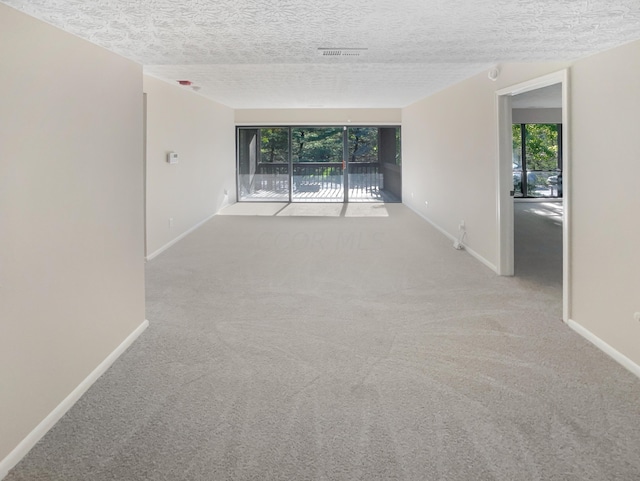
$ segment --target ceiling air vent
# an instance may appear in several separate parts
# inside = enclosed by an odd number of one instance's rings
[[[367,52],[368,48],[318,48],[318,54],[323,57],[358,57],[362,56]]]

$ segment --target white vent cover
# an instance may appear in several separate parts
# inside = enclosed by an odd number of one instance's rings
[[[326,57],[359,57],[364,55],[368,50],[368,48],[318,48],[318,52],[319,56]]]

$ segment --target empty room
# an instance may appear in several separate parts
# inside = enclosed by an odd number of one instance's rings
[[[284,1],[73,1],[1,0],[0,17],[0,479],[7,481],[204,480],[640,480],[640,213],[638,119],[640,103],[640,5],[636,0],[561,2],[407,0],[322,2]]]

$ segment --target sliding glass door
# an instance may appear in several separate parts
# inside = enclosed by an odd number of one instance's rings
[[[309,127],[299,128],[291,128],[292,144],[292,154],[293,180],[292,201],[331,202],[344,202],[343,151],[343,129],[339,127]]]
[[[238,200],[243,201],[317,202],[401,202],[400,127],[291,127],[238,127],[237,132]]]
[[[237,140],[238,173],[237,178],[239,199],[244,200],[248,199],[258,201],[289,201],[290,195],[289,140],[289,129],[276,127],[260,129],[238,129]]]

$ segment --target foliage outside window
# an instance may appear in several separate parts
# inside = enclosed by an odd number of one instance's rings
[[[373,163],[378,162],[378,128],[362,127],[357,127],[348,129],[349,139],[349,162],[368,162]]]
[[[307,128],[291,128],[291,144],[293,162],[342,162],[343,145],[342,134],[342,128],[325,127],[321,128],[309,127]],[[379,158],[379,127],[353,127],[348,129],[348,158],[350,162],[377,163]],[[287,163],[289,156],[289,127],[284,127],[260,128],[260,163]],[[401,165],[401,143],[400,128],[395,128],[395,165]]]
[[[342,162],[343,148],[342,128],[293,128],[291,132],[292,138],[292,154],[293,162]]]
[[[532,197],[561,197],[561,145],[559,141],[561,134],[561,124],[513,124],[512,129],[514,184],[515,196]]]
[[[525,129],[525,147],[526,161],[528,170],[553,170],[558,168],[558,156],[559,152],[558,139],[558,124],[515,124],[513,126],[513,147],[514,153],[518,152],[518,158],[521,158],[522,142],[521,128],[524,125]]]
[[[288,136],[289,136],[287,128],[265,128],[260,130],[261,138],[261,150],[260,163],[288,163]]]

